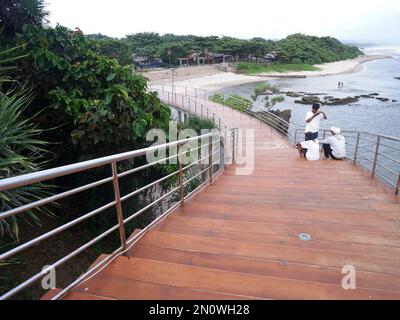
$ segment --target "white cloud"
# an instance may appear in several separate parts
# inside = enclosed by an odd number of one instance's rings
[[[166,0],[140,1],[118,0],[47,0],[51,14],[50,19],[53,25],[59,23],[70,28],[80,27],[85,33],[101,33],[112,36],[121,37],[127,34],[146,31],[165,33],[207,35],[226,35],[247,38],[255,36],[270,38],[281,38],[292,33],[299,32],[316,35],[332,35],[340,38],[351,39],[355,37],[372,40],[380,40],[388,38],[386,33],[370,31],[381,29],[386,16],[397,17],[390,24],[390,28],[400,30],[400,0],[332,0],[328,1],[318,0],[282,0],[274,1],[258,0],[237,1],[213,0],[191,1]],[[390,37],[395,37],[397,32],[389,33]]]

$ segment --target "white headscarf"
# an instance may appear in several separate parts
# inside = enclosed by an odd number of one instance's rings
[[[341,134],[341,129],[337,127],[332,127],[331,130],[331,132],[335,135]]]

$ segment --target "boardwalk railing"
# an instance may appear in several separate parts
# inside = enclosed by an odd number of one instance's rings
[[[343,130],[342,133],[346,138],[347,150],[347,159],[351,160],[354,165],[359,165],[371,173],[371,178],[377,177],[382,180],[393,188],[396,195],[398,195],[400,190],[400,138],[383,135],[374,133],[348,130]],[[281,118],[269,110],[264,108],[262,109],[250,102],[246,104],[243,100],[239,100],[233,96],[230,96],[231,103],[233,101],[234,109],[247,114],[267,124],[273,129],[294,145],[304,140],[304,127],[287,121]],[[216,92],[201,89],[183,86],[172,86],[169,84],[162,84],[153,87],[162,95],[171,90],[171,95],[183,96],[187,99],[193,99],[211,109],[214,103],[208,99]],[[330,133],[330,129],[322,128],[319,136],[325,139]],[[235,104],[235,98],[238,102]]]
[[[51,299],[58,299],[74,287],[98,272],[110,263],[117,257],[126,253],[146,231],[163,220],[172,210],[181,205],[220,175],[224,169],[227,160],[234,158],[236,146],[234,140],[236,129],[228,129],[224,126],[223,131],[210,133],[191,138],[154,146],[147,148],[73,164],[65,166],[0,180],[0,192],[48,181],[78,173],[83,175],[96,168],[109,167],[110,175],[106,178],[59,193],[0,213],[0,220],[16,216],[100,186],[109,185],[114,194],[114,200],[52,230],[21,244],[6,252],[0,254],[0,263],[6,261],[12,257],[81,223],[91,218],[97,218],[109,210],[114,210],[117,223],[112,227],[57,261],[49,264],[44,272],[39,272],[15,287],[0,296],[0,300],[7,299],[40,280],[49,273],[100,241],[109,235],[118,233],[120,245],[117,249],[105,258],[99,261],[80,277]],[[172,159],[178,163],[176,171],[166,175],[161,178],[127,194],[121,195],[120,179]],[[126,212],[122,209],[122,203],[136,196],[140,196],[151,188],[175,179],[167,192],[159,196],[153,201],[134,213]],[[167,207],[156,219],[134,236],[127,238],[127,224],[147,211],[168,200]],[[119,171],[119,164],[138,159],[148,154],[171,149],[177,151],[169,153],[165,158],[125,171]],[[182,155],[186,160],[188,152],[192,154],[192,160],[187,164],[181,161]],[[208,116],[217,118],[202,106]],[[218,124],[222,129],[222,121],[219,117]],[[198,147],[186,147],[197,143]]]

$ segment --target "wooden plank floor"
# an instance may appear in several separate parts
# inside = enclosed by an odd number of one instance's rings
[[[231,127],[250,128],[255,129],[255,171],[249,176],[235,175],[236,166],[232,165],[217,181],[176,210],[161,224],[147,233],[131,250],[128,257],[119,257],[104,270],[69,293],[64,299],[400,299],[400,203],[391,190],[376,180],[371,180],[366,172],[347,161],[339,162],[327,160],[308,162],[299,158],[297,152],[268,127],[246,116],[219,106],[214,106]],[[353,265],[356,269],[356,290],[345,290],[341,288],[342,268],[346,265]],[[309,233],[312,241],[302,241],[297,237],[301,233]]]

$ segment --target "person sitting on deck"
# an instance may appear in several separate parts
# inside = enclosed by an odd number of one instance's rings
[[[342,160],[345,158],[346,154],[346,144],[345,137],[341,134],[341,129],[336,127],[331,127],[331,134],[333,135],[323,140],[318,141],[323,145],[323,147],[325,159],[331,158],[337,160]]]
[[[300,157],[303,157],[310,161],[314,161],[319,160],[320,154],[319,145],[318,140],[309,140],[297,144],[297,146]]]
[[[320,106],[319,102],[312,105],[312,110],[307,112],[305,119],[306,124],[305,131],[305,141],[317,139],[321,120],[326,120],[327,118],[326,114],[323,112],[319,112]]]

